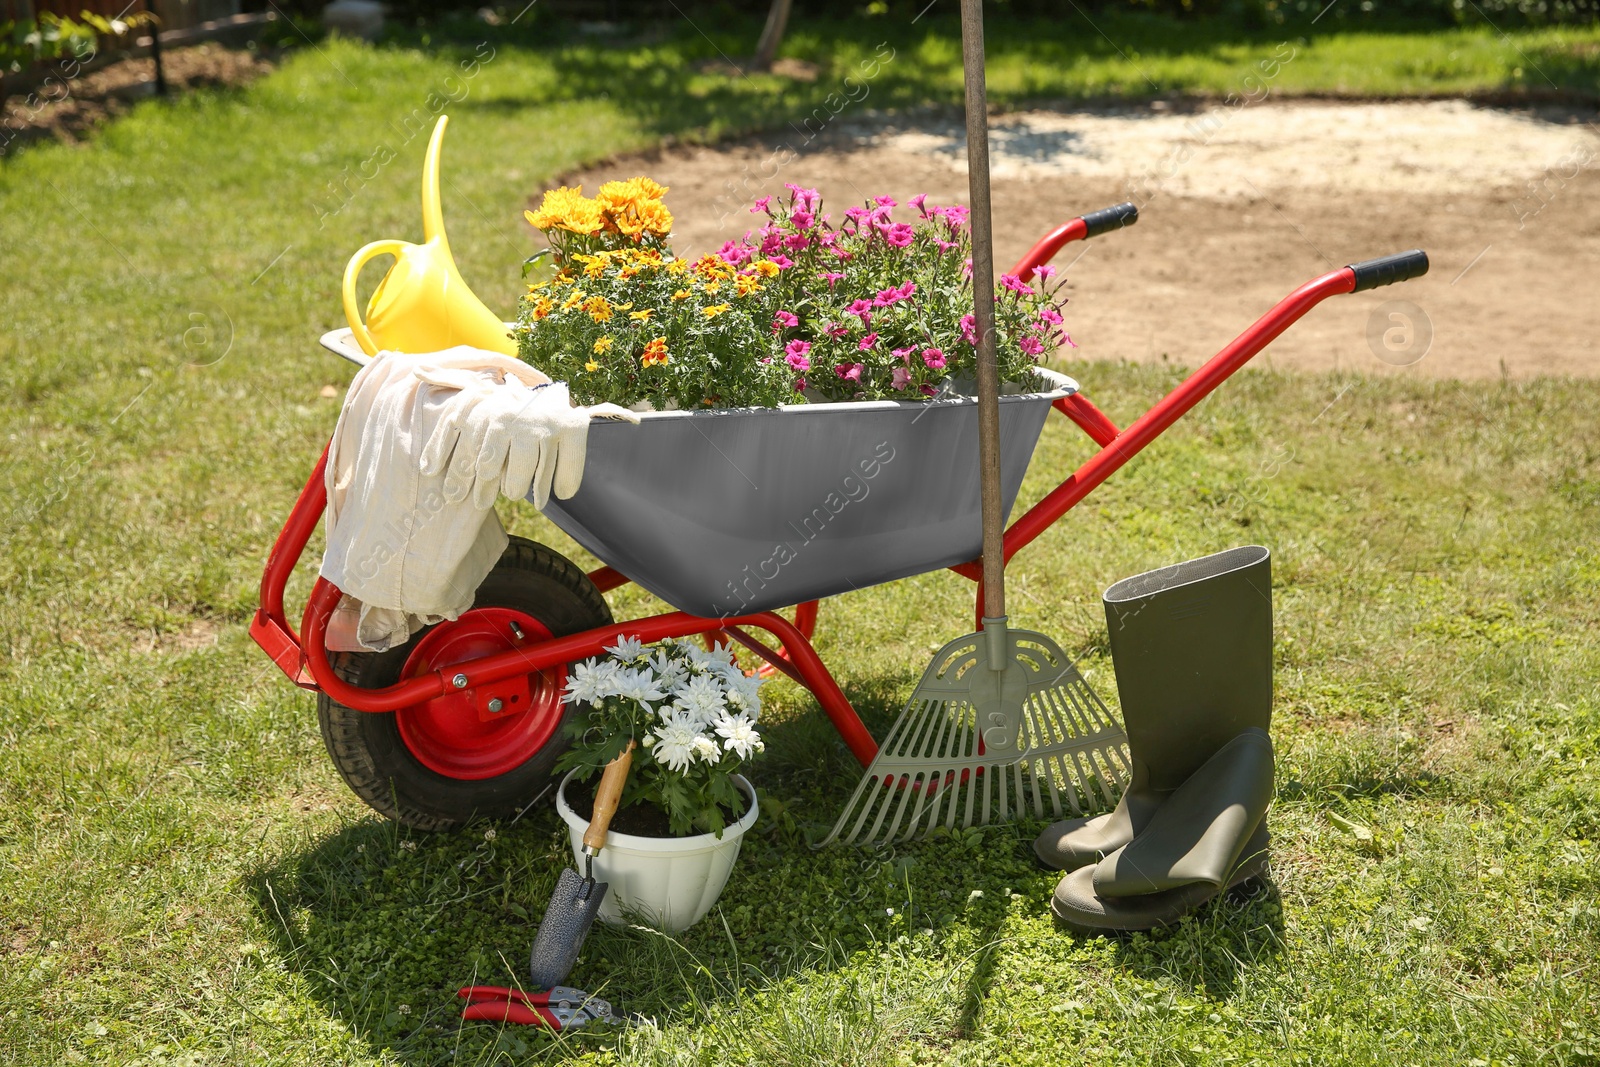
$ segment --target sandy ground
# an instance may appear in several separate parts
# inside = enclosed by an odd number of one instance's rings
[[[1296,286],[1336,266],[1414,247],[1427,249],[1434,265],[1426,279],[1335,299],[1316,310],[1256,359],[1284,368],[1457,376],[1600,375],[1600,114],[1569,109],[1497,110],[1455,101],[1401,103],[1268,102],[1244,107],[1159,102],[1134,108],[1012,114],[993,120],[992,149],[997,258],[1008,267],[1043,233],[1077,214],[1131,198],[1142,207],[1138,226],[1063,250],[1056,263],[1067,269],[1068,323],[1082,357],[1200,363]],[[946,114],[850,117],[847,112],[816,133],[819,122],[716,148],[690,148],[610,162],[564,179],[587,184],[644,172],[669,186],[679,250],[698,251],[749,229],[748,203],[791,182],[818,187],[836,213],[870,194],[928,192],[937,202],[966,201],[965,146],[958,117]]]

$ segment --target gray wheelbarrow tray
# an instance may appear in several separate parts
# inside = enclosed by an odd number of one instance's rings
[[[682,611],[713,619],[784,607],[971,561],[982,551],[975,396],[955,395],[923,402],[881,401],[783,406],[773,409],[646,412],[638,425],[596,419],[590,426],[582,486],[570,500],[551,498],[544,512],[559,528],[609,566]],[[1045,391],[1011,394],[1000,398],[1003,500],[1008,517],[1053,401],[1078,391],[1073,379],[1041,368]],[[323,336],[323,346],[358,365],[368,361],[345,328]]]

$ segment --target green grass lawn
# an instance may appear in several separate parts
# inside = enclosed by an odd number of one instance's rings
[[[427,50],[320,42],[247,91],[144,105],[82,147],[32,146],[0,164],[0,895],[0,1062],[471,1064],[524,1060],[662,1063],[1600,1063],[1600,701],[1600,434],[1595,381],[1472,384],[1245,372],[1019,558],[1011,570],[1015,618],[1059,638],[1115,701],[1097,591],[1124,574],[1236,544],[1262,542],[1277,555],[1279,784],[1273,892],[1224,902],[1160,936],[1088,941],[1057,932],[1044,910],[1054,879],[1030,865],[1030,824],[975,831],[880,853],[808,848],[845,799],[857,772],[814,704],[788,682],[772,685],[768,757],[758,772],[766,809],[717,913],[678,942],[637,930],[595,932],[572,979],[659,1021],[624,1038],[457,1026],[454,988],[470,980],[515,981],[566,844],[551,810],[500,826],[420,838],[377,820],[346,792],[321,748],[311,699],[288,685],[245,635],[266,550],[332,425],[349,370],[313,346],[339,319],[337,285],[345,257],[367,239],[417,236],[418,122],[448,95],[445,210],[464,273],[492,306],[510,307],[531,241],[519,210],[552,174],[670,136],[704,138],[809,112],[881,39],[895,42],[872,105],[956,101],[955,45],[948,22],[896,28],[881,20],[795,32],[791,52],[824,62],[816,84],[695,73],[714,48],[689,32],[630,49],[491,40],[492,56],[462,29]],[[1054,34],[993,23],[994,94],[1003,101],[1176,89],[1226,94],[1290,33],[1174,28],[1126,17],[1101,24],[1129,58],[1077,23]],[[1430,93],[1530,85],[1529,56],[1562,87],[1594,91],[1597,30],[1356,34],[1311,38],[1272,84],[1300,91]],[[817,644],[879,731],[938,645],[970,625],[970,585],[938,573],[826,604]],[[1070,367],[1112,415],[1125,422],[1179,379],[1175,368]],[[1043,438],[1024,495],[1038,496],[1087,451],[1060,419]],[[590,562],[527,506],[503,507],[510,527]],[[641,594],[618,591],[618,615],[654,609]]]

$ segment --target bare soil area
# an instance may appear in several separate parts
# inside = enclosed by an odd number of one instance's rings
[[[155,95],[155,62],[148,57],[123,59],[87,73],[67,76],[76,69],[68,62],[58,64],[58,73],[27,91],[16,91],[0,101],[0,155],[19,143],[46,137],[74,143],[105,121],[127,111],[134,101]],[[198,88],[234,87],[245,84],[273,69],[271,60],[254,51],[229,48],[213,42],[163,51],[163,72],[172,93]]]
[[[1128,199],[1140,204],[1139,225],[1063,250],[1070,328],[1080,357],[1199,364],[1300,283],[1337,266],[1419,246],[1429,252],[1433,270],[1421,280],[1328,301],[1256,358],[1283,369],[1331,369],[1463,377],[1600,375],[1600,130],[1593,110],[1486,108],[1459,101],[1344,103],[1301,101],[1235,108],[1207,103],[1162,102],[1125,108],[1018,113],[993,119],[992,150],[997,259],[1009,266],[1044,232],[1078,214]],[[835,214],[870,194],[929,194],[938,202],[966,201],[965,144],[957,115],[931,113],[842,119],[817,134],[803,126],[713,148],[684,148],[604,163],[564,179],[592,187],[606,179],[646,173],[669,186],[679,251],[704,251],[753,226],[748,203],[791,182],[820,189]]]

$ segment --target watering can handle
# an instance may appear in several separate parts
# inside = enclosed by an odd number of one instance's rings
[[[356,283],[360,272],[367,262],[380,255],[388,254],[398,257],[404,249],[411,246],[409,242],[395,239],[387,239],[369,243],[357,251],[348,262],[343,279],[343,307],[353,335],[364,352],[370,356],[376,355],[378,349],[361,316],[356,293]]]

